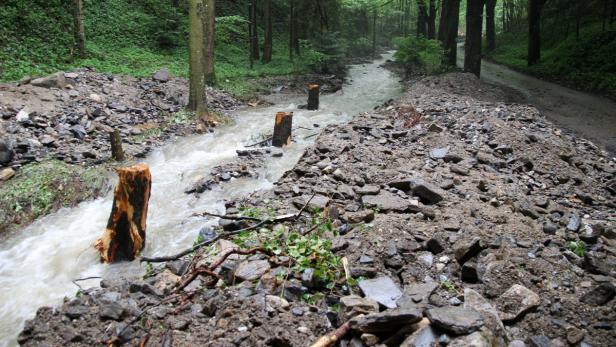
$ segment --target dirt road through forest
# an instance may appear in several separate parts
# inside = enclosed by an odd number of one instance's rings
[[[609,151],[612,155],[616,155],[616,103],[606,98],[578,91],[553,83],[541,80],[518,72],[504,66],[484,60],[482,62],[481,79],[489,83],[509,87],[512,91],[511,99],[516,102],[533,104],[548,118],[559,126],[573,131],[578,135],[591,140],[597,145]],[[458,46],[458,66],[463,67],[464,51],[463,46]]]

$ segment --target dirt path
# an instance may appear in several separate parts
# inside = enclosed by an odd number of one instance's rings
[[[616,151],[616,103],[606,98],[578,91],[553,83],[541,80],[518,72],[504,66],[483,60],[482,64],[481,79],[488,83],[507,87],[512,89],[511,100],[521,103],[529,103],[536,107],[549,119],[561,127],[573,131],[576,135],[588,138],[614,155]],[[464,51],[462,46],[458,46],[458,66],[463,66]]]

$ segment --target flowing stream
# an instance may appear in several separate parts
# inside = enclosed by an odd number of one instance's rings
[[[194,212],[211,211],[224,212],[224,200],[244,196],[256,190],[271,188],[276,180],[296,163],[306,147],[313,143],[317,136],[308,137],[329,124],[344,123],[359,112],[366,111],[403,93],[397,77],[380,66],[392,54],[386,54],[383,58],[372,63],[351,66],[342,93],[322,96],[320,111],[296,110],[297,105],[305,103],[306,97],[287,97],[275,106],[237,111],[234,124],[223,127],[210,134],[186,137],[154,151],[145,161],[150,166],[153,182],[147,225],[147,243],[143,254],[150,256],[172,254],[190,246],[201,228],[209,223],[203,218],[191,217]],[[62,210],[38,220],[0,245],[0,346],[17,346],[16,338],[26,319],[32,318],[39,306],[60,305],[64,296],[73,296],[78,288],[70,281],[78,278],[97,276],[108,278],[119,276],[141,276],[145,270],[139,262],[123,263],[106,266],[100,264],[92,245],[105,228],[112,204],[112,195],[82,203],[74,208]],[[294,144],[284,148],[283,158],[268,158],[256,179],[235,179],[197,197],[185,194],[184,190],[200,175],[206,175],[214,167],[237,159],[236,151],[251,143],[258,135],[271,132],[276,111],[294,111],[293,127],[313,128],[313,123],[321,126],[311,131],[302,128],[294,132]],[[80,283],[85,287],[98,285],[99,279]]]

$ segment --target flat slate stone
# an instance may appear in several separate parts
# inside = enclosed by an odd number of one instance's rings
[[[377,195],[366,195],[362,196],[362,201],[363,205],[370,208],[375,207],[379,209],[383,212],[403,212],[409,209],[410,205],[409,201],[406,200],[390,192],[386,191],[382,191]]]
[[[461,335],[468,334],[477,330],[483,325],[483,321],[480,315],[476,310],[459,307],[453,307],[444,307],[429,309],[427,312],[427,316],[434,325],[446,331],[456,335]]]
[[[235,273],[235,277],[241,280],[246,281],[251,281],[259,278],[269,270],[272,268],[267,260],[256,260],[254,261],[247,261],[240,263]]]
[[[529,311],[539,306],[541,302],[540,296],[522,285],[515,284],[508,289],[497,301],[497,307],[500,312],[499,316],[502,321],[507,322],[516,321]]]
[[[407,310],[409,309],[397,310],[387,310],[382,312],[359,316],[355,318],[351,321],[351,328],[362,333],[376,333],[394,331],[398,331],[401,327],[416,323],[423,319],[422,311],[415,309]]]
[[[360,288],[366,297],[374,300],[386,307],[392,309],[397,307],[396,301],[401,297],[403,293],[393,281],[391,278],[384,276],[373,279],[369,279],[361,281],[358,284]]]

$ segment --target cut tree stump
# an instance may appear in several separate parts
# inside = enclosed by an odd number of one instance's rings
[[[317,84],[310,84],[308,87],[309,91],[307,109],[310,110],[318,110],[319,108],[319,104],[320,86]]]
[[[151,174],[149,168],[146,164],[139,164],[134,166],[115,169],[119,176],[119,181],[115,189],[112,209],[105,232],[96,242],[95,247],[100,253],[101,263],[111,263],[124,260],[131,261],[138,257],[145,245],[146,235],[146,221],[151,188]]]
[[[122,146],[122,141],[121,136],[118,130],[114,130],[109,132],[110,141],[111,145],[112,157],[117,161],[123,161],[125,158],[124,152]]]
[[[272,146],[278,147],[282,147],[291,144],[292,140],[292,124],[293,112],[279,112],[276,114],[274,132],[272,138]]]

